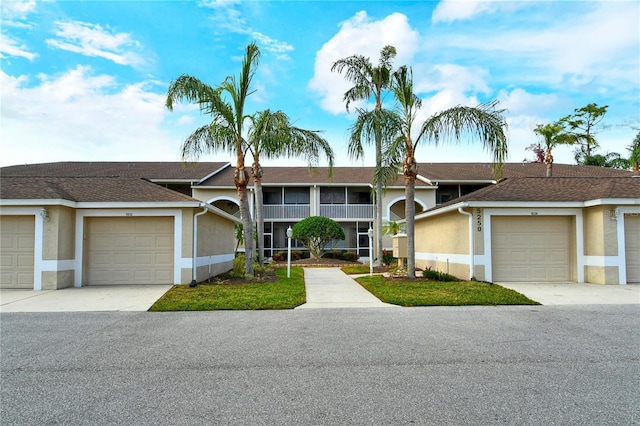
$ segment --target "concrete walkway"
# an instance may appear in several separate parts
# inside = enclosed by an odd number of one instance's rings
[[[397,307],[399,306],[384,303],[370,293],[338,268],[304,268],[304,273],[307,302],[295,309],[334,308]]]
[[[580,283],[571,282],[565,283],[505,283],[499,282],[500,286],[514,290],[544,305],[582,305],[586,304],[593,305],[618,304],[640,304],[640,285],[635,284],[623,285],[607,285]]]

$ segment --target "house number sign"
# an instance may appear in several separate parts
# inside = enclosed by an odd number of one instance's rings
[[[482,218],[481,209],[477,208],[479,209],[476,209],[476,221],[477,231],[480,232],[482,231]]]

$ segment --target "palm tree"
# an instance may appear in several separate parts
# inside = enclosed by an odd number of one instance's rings
[[[414,143],[411,134],[411,130],[417,111],[421,105],[421,101],[413,92],[413,79],[411,69],[403,66],[394,73],[392,89],[396,99],[396,110],[402,122],[400,135],[387,150],[392,156],[400,152],[404,153],[402,169],[405,180],[405,209],[407,241],[408,246],[407,273],[408,278],[415,278],[415,182],[418,170],[415,154],[419,142],[426,140],[436,144],[449,140],[459,141],[463,133],[475,135],[492,154],[496,177],[500,179],[502,166],[507,154],[507,140],[505,134],[506,123],[502,115],[505,110],[496,110],[497,101],[479,105],[475,107],[457,106],[433,115],[424,122]]]
[[[392,67],[391,61],[396,55],[395,47],[388,45],[381,49],[378,66],[374,68],[369,58],[361,55],[355,55],[336,61],[330,70],[341,73],[345,70],[345,78],[354,85],[344,95],[347,112],[351,102],[359,100],[367,100],[373,95],[376,103],[374,112],[382,110],[382,91],[388,89],[391,81]],[[382,168],[382,153],[383,135],[382,124],[376,121],[377,114],[368,114],[363,110],[359,110],[359,120],[369,122],[374,135],[376,162],[376,169]],[[377,260],[382,260],[382,196],[383,182],[378,180],[375,184],[375,192],[376,220],[375,224],[376,246],[376,256]],[[349,152],[352,158],[359,158],[363,155],[362,140],[357,132],[352,129],[349,146]],[[372,140],[368,138],[364,141],[369,144]]]
[[[245,270],[247,279],[253,277],[253,250],[252,222],[246,188],[249,182],[249,173],[245,168],[245,150],[246,142],[243,135],[245,117],[244,108],[246,99],[250,92],[250,85],[259,61],[260,51],[254,42],[247,46],[239,78],[230,75],[215,89],[192,76],[183,75],[171,82],[167,92],[166,107],[172,112],[174,102],[183,101],[197,104],[201,112],[212,116],[212,122],[197,129],[184,141],[182,148],[182,159],[197,159],[201,153],[217,151],[227,151],[236,154],[236,167],[234,175],[234,181],[238,194],[243,225],[245,252]]]
[[[290,121],[288,116],[282,111],[271,112],[270,110],[263,110],[251,116],[251,124],[248,133],[246,150],[252,154],[254,161],[251,168],[254,184],[256,221],[258,248],[258,260],[261,265],[264,260],[264,226],[262,180],[264,173],[260,163],[261,155],[266,158],[289,157],[304,157],[310,166],[317,165],[321,156],[327,157],[329,165],[329,172],[331,176],[334,160],[334,153],[329,143],[319,135],[320,131],[305,130],[294,126]]]
[[[546,177],[552,177],[552,168],[553,162],[552,149],[560,145],[572,145],[578,141],[578,138],[574,135],[564,131],[564,127],[561,122],[558,122],[544,125],[538,124],[534,130],[535,133],[541,136],[545,146],[545,152],[544,161],[546,165]]]
[[[627,149],[630,151],[629,162],[631,165],[633,171],[637,172],[639,171],[640,155],[640,132],[638,132],[634,139],[633,143]]]

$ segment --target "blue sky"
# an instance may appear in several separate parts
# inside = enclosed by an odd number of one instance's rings
[[[364,160],[351,161],[346,154],[346,132],[355,117],[346,113],[342,96],[349,86],[342,75],[329,71],[333,62],[356,53],[368,56],[376,64],[381,47],[394,44],[398,53],[393,65],[412,65],[417,94],[424,100],[417,122],[447,107],[499,100],[509,123],[510,161],[519,162],[534,155],[524,148],[537,141],[533,129],[537,123],[550,123],[590,103],[609,106],[602,131],[597,135],[603,152],[614,151],[624,156],[640,125],[640,3],[636,1],[292,1],[2,1],[1,6],[0,72],[1,142],[0,165],[63,161],[180,161],[180,145],[193,130],[207,121],[193,106],[179,105],[172,113],[163,107],[169,82],[185,72],[215,86],[228,75],[238,75],[243,50],[252,41],[258,42],[262,55],[246,112],[268,109],[285,111],[300,127],[322,131],[337,153],[337,165],[374,165],[374,156],[369,150]],[[419,162],[490,161],[490,155],[477,143],[444,146],[420,145],[417,157]],[[556,162],[574,164],[572,147],[560,147],[554,151]],[[234,161],[228,154],[208,154],[200,158],[207,161]],[[275,160],[268,165],[303,165],[302,161]],[[385,105],[391,107],[394,99],[387,95]]]

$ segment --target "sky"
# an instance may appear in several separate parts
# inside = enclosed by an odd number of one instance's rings
[[[527,147],[539,141],[533,130],[537,124],[551,123],[591,103],[609,106],[597,137],[601,147],[598,153],[618,152],[624,157],[640,126],[640,1],[297,1],[5,1],[1,1],[0,62],[0,166],[61,161],[181,161],[180,148],[186,137],[209,120],[193,105],[177,104],[172,112],[164,107],[168,85],[182,74],[190,74],[215,87],[231,74],[238,76],[245,47],[254,40],[262,52],[245,111],[250,114],[264,109],[283,110],[299,128],[321,130],[336,152],[336,166],[375,165],[373,150],[368,148],[363,159],[350,159],[346,152],[348,129],[355,119],[354,107],[347,113],[342,95],[350,86],[342,74],[330,70],[335,61],[356,54],[367,56],[376,65],[382,46],[393,45],[397,51],[393,67],[412,66],[416,93],[423,101],[415,122],[417,127],[433,114],[457,105],[474,106],[497,99],[508,123],[509,162],[535,158]],[[417,162],[491,162],[491,156],[478,141],[466,138],[459,144],[434,145],[428,141],[418,143]],[[555,163],[575,164],[572,146],[554,149]],[[229,153],[206,153],[199,160],[236,162]],[[305,165],[301,158],[264,161],[265,165]],[[388,93],[382,104],[393,109],[394,98]],[[352,106],[371,109],[371,102],[361,102]]]

